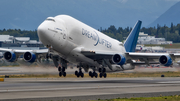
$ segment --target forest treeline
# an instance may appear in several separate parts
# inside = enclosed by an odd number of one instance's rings
[[[2,30],[0,30],[0,35],[8,35],[16,37],[30,37],[31,40],[39,40],[37,33],[37,30],[31,31],[24,30],[18,29],[6,29],[8,30],[4,29]]]
[[[166,25],[163,26],[157,25],[157,27],[151,27],[147,28],[143,27],[141,28],[140,32],[144,32],[144,33],[149,35],[154,36],[157,38],[165,38],[167,42],[168,41],[173,41],[175,43],[180,43],[180,24],[174,25],[172,24],[174,23],[171,23],[171,27],[167,27]],[[131,27],[122,28],[122,27],[117,28],[113,25],[112,24],[109,28],[105,29],[100,28],[100,31],[107,35],[120,41],[123,41],[129,34],[132,29]],[[17,37],[30,37],[32,41],[33,40],[40,40],[38,39],[37,30],[31,31],[16,29],[2,29],[4,30],[0,30],[0,35],[9,35]]]
[[[174,25],[172,24],[174,23],[171,23],[171,27],[167,27],[166,25],[163,26],[157,25],[157,27],[151,27],[147,28],[143,27],[141,28],[140,32],[144,32],[144,33],[149,35],[151,36],[155,36],[157,38],[165,38],[167,42],[168,41],[173,41],[175,43],[179,43],[180,41],[180,24]],[[121,27],[117,28],[113,25],[112,25],[107,29],[102,30],[100,27],[100,31],[111,37],[116,39],[120,41],[121,41],[128,36],[130,32],[133,29],[129,27],[124,28],[124,29]]]

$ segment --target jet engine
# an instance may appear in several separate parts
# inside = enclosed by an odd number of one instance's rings
[[[125,64],[126,60],[126,59],[123,55],[119,54],[115,54],[112,58],[113,63],[120,65],[121,65]]]
[[[159,61],[162,65],[166,66],[170,66],[172,64],[172,60],[170,56],[166,55],[162,55],[159,59]]]
[[[6,52],[5,52],[3,56],[5,60],[9,61],[7,62],[12,62],[16,61],[16,54],[14,52],[8,51]]]
[[[23,56],[24,60],[31,63],[35,62],[36,58],[36,55],[34,53],[30,52],[25,52]]]

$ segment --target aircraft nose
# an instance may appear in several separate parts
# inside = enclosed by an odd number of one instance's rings
[[[46,24],[44,23],[43,23],[40,25],[39,26],[37,29],[37,33],[40,40],[43,44],[47,44],[47,40],[48,41],[50,37],[48,33],[48,29]]]
[[[42,24],[40,25],[39,26],[37,30],[38,35],[39,37],[43,35],[44,33],[45,35],[46,29]]]

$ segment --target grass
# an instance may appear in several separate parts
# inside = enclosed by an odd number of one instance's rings
[[[108,73],[108,77],[131,77],[129,78],[138,77],[161,77],[162,74],[166,76],[164,77],[180,77],[180,72],[138,72],[134,73],[113,73],[109,75]]]
[[[173,95],[171,96],[166,96],[152,97],[141,97],[133,98],[135,97],[131,98],[122,98],[110,99],[100,100],[102,99],[94,100],[92,101],[180,101],[180,95]]]
[[[180,77],[180,72],[138,72],[134,73],[107,73],[107,78],[121,78],[125,77],[129,78],[142,77],[161,77],[162,73],[165,77]],[[52,77],[57,78],[60,76],[57,74],[17,74],[19,75],[15,74],[17,75],[9,75],[9,78],[42,78],[47,77],[45,78],[49,77],[48,78]],[[78,78],[73,74],[67,74],[66,78]],[[84,74],[85,79],[86,78],[90,78],[88,74]],[[0,78],[4,78],[6,76],[4,75],[0,75]]]
[[[172,44],[166,44],[160,45],[154,44],[150,44],[144,45],[147,47],[154,46],[158,46],[166,48],[177,48],[175,49],[180,48],[180,43],[174,43]]]

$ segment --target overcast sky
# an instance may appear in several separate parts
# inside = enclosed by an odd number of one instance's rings
[[[7,28],[33,29],[36,29],[41,22],[45,19],[50,16],[54,16],[62,14],[66,14],[71,16],[97,29],[101,27],[106,28],[107,28],[111,25],[115,25],[117,27],[133,27],[135,23],[138,19],[143,21],[142,26],[146,27],[155,20],[172,6],[176,3],[180,1],[180,0],[0,0],[0,23],[1,21],[0,29]]]

